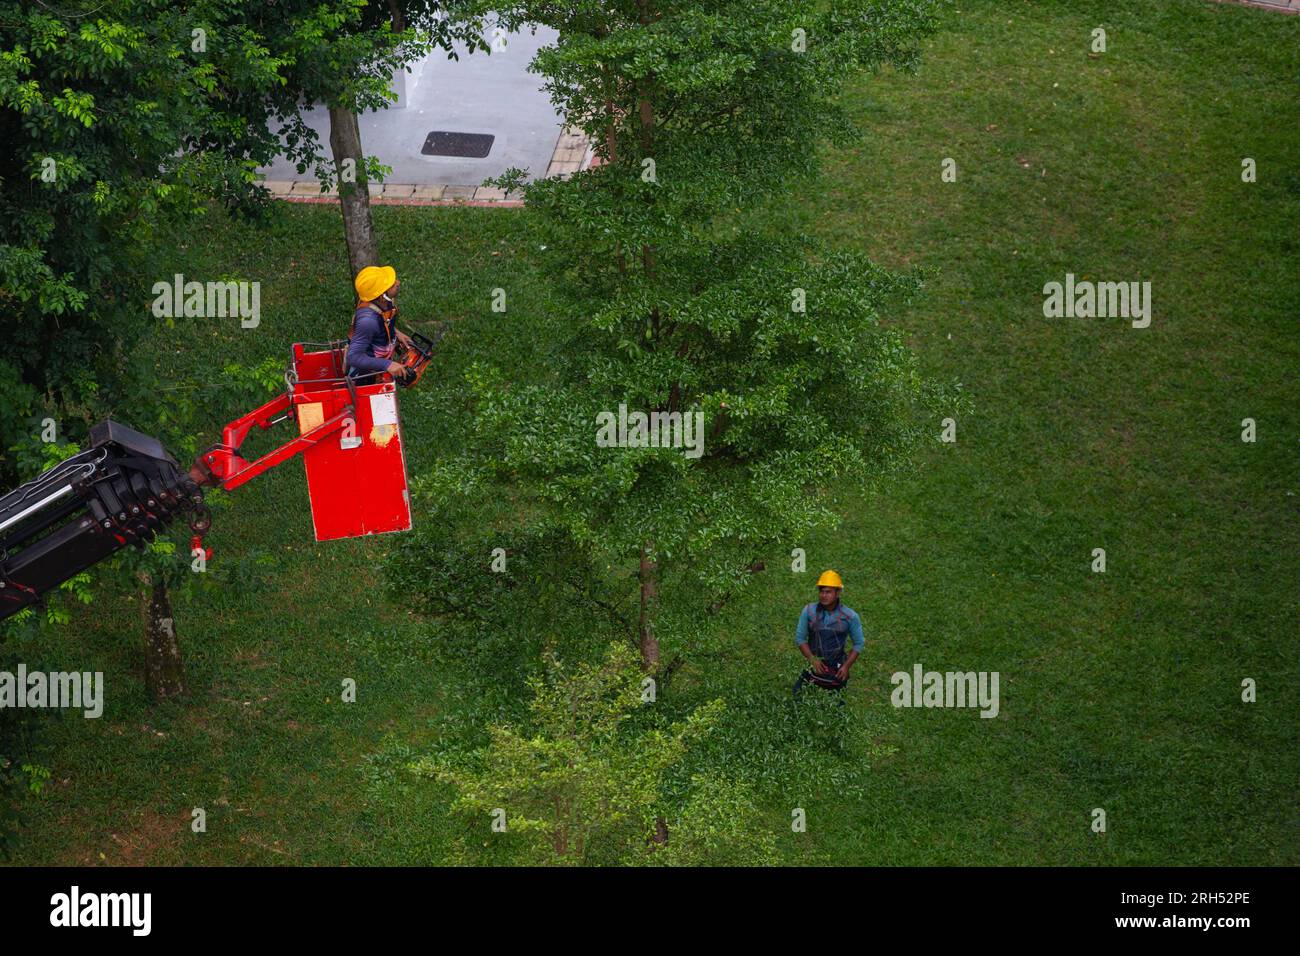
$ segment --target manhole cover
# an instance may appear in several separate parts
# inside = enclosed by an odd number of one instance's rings
[[[484,158],[488,156],[495,138],[493,134],[487,134],[441,131],[433,131],[428,134],[421,150],[421,154],[470,158]]]

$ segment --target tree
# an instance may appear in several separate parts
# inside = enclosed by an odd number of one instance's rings
[[[245,30],[233,25],[220,43],[197,51],[207,13],[221,3],[176,4],[166,0],[125,0],[110,7],[0,2],[0,134],[7,145],[0,159],[0,335],[11,345],[0,359],[0,397],[6,401],[0,428],[0,474],[6,483],[16,477],[15,463],[6,456],[17,442],[32,441],[37,412],[55,418],[60,436],[73,439],[118,399],[136,340],[148,327],[150,315],[142,306],[157,229],[166,224],[200,219],[213,198],[234,205],[256,203],[253,171],[239,147],[223,151],[194,148],[193,131],[208,130],[213,138],[243,127],[237,103],[278,86],[278,61]]]
[[[835,99],[845,79],[864,69],[914,64],[919,42],[934,26],[930,0],[836,0],[827,4],[781,0],[517,0],[490,4],[510,29],[535,21],[557,29],[560,39],[534,60],[556,105],[595,142],[599,165],[570,179],[524,182],[524,171],[509,172],[497,184],[525,190],[545,269],[555,284],[558,318],[513,314],[512,322],[542,324],[561,340],[544,381],[525,381],[485,363],[470,370],[467,385],[472,414],[455,484],[433,485],[429,506],[445,514],[454,502],[498,498],[526,502],[520,521],[563,526],[573,552],[610,571],[596,590],[635,587],[635,637],[647,671],[659,667],[663,633],[684,638],[749,582],[767,557],[789,553],[813,528],[833,526],[839,496],[906,462],[913,447],[931,432],[936,407],[955,396],[923,381],[899,331],[881,326],[881,310],[918,292],[919,276],[890,274],[860,255],[768,229],[744,212],[765,197],[788,191],[817,170],[819,144],[849,147],[859,134]],[[654,422],[673,427],[669,444],[696,444],[691,450],[650,442]],[[628,434],[608,426],[627,411]],[[409,549],[397,563],[419,560]]]
[[[159,701],[181,696],[186,692],[184,666],[171,603],[171,588],[188,583],[188,564],[179,560],[175,541],[160,538],[151,542],[142,549],[125,549],[119,559],[136,581],[142,619],[145,683],[151,700]]]
[[[336,174],[340,176],[339,193],[352,276],[363,267],[380,263],[369,201],[369,171],[379,168],[364,156],[357,113],[364,97],[356,97],[356,106],[349,98],[347,85],[328,82],[316,88],[329,107],[330,143]],[[430,49],[444,49],[452,59],[458,58],[453,46],[457,41],[464,42],[471,53],[476,49],[488,50],[482,38],[480,25],[475,19],[459,19],[448,14],[458,6],[456,0],[388,0],[382,5],[372,2],[364,3],[358,31],[407,38],[402,49],[403,62]],[[350,83],[365,76],[369,65],[363,61],[350,61],[345,57],[340,64]],[[341,174],[348,166],[361,172],[354,182],[345,180]],[[425,38],[417,43],[416,36]]]
[[[119,402],[132,371],[131,350],[153,320],[141,303],[153,282],[156,248],[166,227],[200,223],[214,200],[241,214],[258,215],[269,209],[268,193],[256,183],[255,170],[282,154],[330,180],[315,132],[303,121],[303,106],[318,100],[355,111],[387,105],[391,74],[432,44],[450,47],[456,37],[478,38],[472,21],[450,20],[435,0],[380,4],[357,0],[277,0],[257,3],[220,0],[124,0],[109,7],[74,0],[43,6],[0,0],[0,133],[8,146],[0,160],[0,334],[15,347],[0,357],[0,477],[12,482],[16,467],[5,457],[14,444],[31,438],[33,418],[51,414],[70,439]],[[359,163],[357,201],[368,204],[367,181],[379,168],[373,159]]]
[[[368,182],[383,171],[377,160],[363,155],[357,113],[386,107],[392,98],[389,87],[393,73],[410,60],[423,54],[438,37],[449,43],[445,31],[422,35],[409,24],[400,3],[384,4],[362,0],[336,0],[327,4],[312,0],[288,0],[274,5],[249,4],[229,10],[227,24],[249,29],[282,57],[282,84],[265,97],[249,97],[244,104],[253,152],[266,161],[284,150],[303,172],[310,164],[324,185],[337,184],[351,275],[379,260],[370,207]],[[319,103],[329,111],[331,167],[324,161],[315,131],[304,121],[303,110]],[[432,13],[439,4],[426,2],[413,5],[422,12],[418,26],[439,26]],[[223,130],[211,133],[213,147],[224,146]],[[280,144],[278,126],[283,127],[284,145]]]
[[[440,48],[456,59],[455,43],[463,43],[470,52],[487,49],[478,19],[472,16],[451,16],[463,5],[462,0],[279,0],[274,3],[211,4],[203,12],[213,37],[242,36],[272,52],[280,81],[270,88],[233,89],[235,107],[243,113],[241,127],[219,126],[195,129],[193,148],[231,153],[260,167],[284,153],[302,173],[310,167],[324,186],[337,185],[351,275],[380,261],[367,186],[385,171],[377,159],[364,154],[357,114],[387,108],[394,97],[389,86],[394,74],[412,60]],[[304,120],[304,110],[317,104],[325,106],[329,120],[328,145],[332,163],[326,161],[316,131]]]
[[[319,158],[300,114],[303,92],[330,91],[355,106],[386,103],[388,77],[412,53],[414,30],[395,37],[388,24],[360,31],[365,1],[229,3],[224,0],[125,0],[110,7],[65,3],[35,6],[0,1],[0,132],[8,146],[0,160],[0,333],[11,346],[0,359],[0,488],[17,480],[25,463],[44,454],[43,421],[50,419],[60,442],[77,442],[96,420],[113,415],[157,436],[176,453],[214,423],[197,408],[183,421],[175,399],[161,400],[132,353],[154,320],[144,303],[157,274],[158,252],[174,229],[195,227],[215,200],[242,214],[265,212],[267,193],[255,183],[255,170],[283,151],[300,160]],[[166,580],[155,567],[148,574],[146,645],[152,689],[164,696],[182,687],[175,633],[159,630],[171,619]],[[283,144],[267,120],[278,113],[290,122],[288,142]]]
[[[455,788],[455,808],[477,820],[483,831],[512,834],[522,843],[523,857],[531,863],[641,863],[682,864],[708,862],[711,856],[728,852],[732,861],[771,862],[775,852],[772,839],[757,822],[757,811],[744,788],[720,779],[697,780],[693,798],[674,811],[664,807],[664,774],[680,761],[693,741],[708,733],[724,706],[719,699],[697,708],[682,721],[660,727],[636,717],[649,706],[634,652],[626,643],[615,642],[599,664],[581,664],[567,671],[553,659],[546,678],[533,678],[529,719],[518,724],[498,723],[489,728],[490,744],[468,757],[442,753],[414,762],[412,770]],[[683,822],[670,839],[663,814]]]

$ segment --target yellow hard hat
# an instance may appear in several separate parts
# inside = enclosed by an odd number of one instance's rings
[[[376,299],[389,289],[396,281],[396,272],[394,268],[387,266],[369,266],[362,269],[356,277],[354,285],[360,301],[371,301]]]
[[[817,581],[817,587],[826,587],[843,588],[843,583],[841,578],[837,572],[833,570],[826,570],[821,575]]]

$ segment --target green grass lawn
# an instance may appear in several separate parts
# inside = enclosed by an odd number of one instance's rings
[[[973,402],[953,444],[934,444],[912,473],[868,494],[844,492],[840,531],[805,543],[810,566],[839,568],[868,635],[850,692],[851,715],[871,728],[869,763],[855,790],[788,782],[763,787],[763,808],[789,862],[851,864],[1297,864],[1296,477],[1300,200],[1300,18],[1194,0],[1091,3],[961,1],[949,9],[916,77],[886,73],[845,96],[867,131],[856,149],[826,154],[823,180],[752,214],[757,219],[821,234],[893,266],[935,270],[924,296],[889,320],[905,330],[931,376],[962,381]],[[464,712],[455,658],[439,648],[437,630],[386,599],[375,567],[389,539],[314,544],[301,467],[291,464],[227,496],[209,543],[244,583],[176,601],[192,693],[186,702],[150,708],[142,688],[138,608],[127,594],[104,593],[68,627],[47,632],[29,655],[106,673],[109,707],[98,722],[70,717],[49,726],[50,785],[35,801],[16,863],[440,863],[463,828],[435,788],[392,771],[405,752],[421,753]],[[289,342],[342,336],[351,309],[337,207],[289,205],[269,230],[213,222],[179,239],[168,271],[262,279],[262,325],[241,331],[236,320],[182,320],[152,343],[159,384],[209,380],[225,365],[287,355]],[[529,333],[547,302],[517,210],[378,208],[374,213],[384,255],[402,275],[404,316],[454,317],[458,327],[432,374],[453,376],[474,357],[521,365],[544,360],[545,344]],[[815,575],[787,573],[777,554],[761,584],[735,603],[719,647],[686,665],[681,684],[780,708],[798,665],[790,635]],[[892,709],[889,675],[920,662],[928,669],[1000,672],[1001,716],[984,721],[973,711]],[[1075,277],[1152,283],[1153,323],[1139,330],[1120,319],[1044,319],[1042,285]],[[402,396],[411,475],[438,458],[438,386]],[[489,312],[491,288],[509,285],[509,316]],[[1108,52],[1088,57],[1093,27],[1107,29]],[[338,702],[343,678],[359,680],[357,704]],[[190,808],[207,810],[208,833],[190,833]],[[808,833],[789,832],[794,806],[808,811]],[[1258,681],[1258,703],[1240,702],[1245,677]],[[1258,162],[1258,182],[1241,182],[1242,158]],[[1257,443],[1239,440],[1245,417],[1258,421]],[[1089,830],[1094,807],[1106,809],[1107,833]],[[1107,550],[1107,573],[1090,572],[1095,547]],[[940,182],[944,158],[956,159],[958,181]],[[213,407],[213,430],[241,408]]]

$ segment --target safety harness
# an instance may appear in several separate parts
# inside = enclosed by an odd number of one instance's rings
[[[364,307],[370,309],[380,315],[383,321],[390,346],[392,342],[391,327],[398,310],[395,302],[389,310],[382,310],[378,308],[371,302],[358,301],[348,335],[349,342],[355,332],[356,318],[356,312]]]
[[[834,675],[844,661],[845,648],[850,629],[848,617],[842,604],[838,604],[825,623],[820,620],[818,602],[808,604],[806,610],[809,620],[810,647],[815,657],[820,658],[833,672],[828,674],[818,674],[814,671],[808,671],[809,679],[824,687],[835,688],[842,687],[844,682],[837,679]]]
[[[382,349],[377,349],[374,357],[391,361],[395,353],[394,339],[392,331],[393,327],[392,323],[397,313],[396,302],[389,310],[381,310],[371,302],[359,301],[355,310],[348,335],[349,345],[354,335],[357,319],[357,312],[364,308],[372,310],[381,317],[387,341],[386,346]]]

